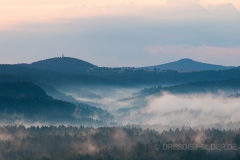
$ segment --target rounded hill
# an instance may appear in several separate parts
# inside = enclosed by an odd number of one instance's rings
[[[96,68],[98,67],[90,63],[79,59],[67,57],[58,57],[56,58],[52,58],[35,62],[32,63],[31,66],[32,67],[39,69],[50,70],[54,71],[69,72],[82,72],[91,69]]]

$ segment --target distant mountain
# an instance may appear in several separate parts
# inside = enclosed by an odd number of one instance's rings
[[[191,71],[195,71],[212,70],[225,70],[233,68],[234,67],[230,67],[218,65],[209,64],[195,61],[191,59],[189,59],[185,58],[187,59],[182,59],[178,61],[168,63],[154,66],[144,67],[145,68],[151,69],[154,70],[154,69],[161,70],[178,70]]]
[[[227,69],[232,67],[223,67],[225,66],[215,68],[216,70],[209,70],[213,68],[208,67],[207,68],[201,67],[201,69],[206,71],[200,71],[196,69],[196,66],[189,64],[191,68],[187,70],[183,66],[176,66],[169,69],[177,69],[175,70],[168,70],[163,72],[159,69],[154,71],[154,66],[152,66],[152,70],[148,69],[140,68],[116,68],[98,67],[94,65],[84,61],[73,58],[63,57],[65,58],[53,58],[36,62],[29,64],[0,65],[0,82],[19,81],[28,81],[38,85],[41,83],[51,86],[60,91],[69,90],[69,88],[84,87],[91,85],[96,86],[103,86],[132,87],[136,87],[140,85],[148,86],[161,85],[170,85],[200,81],[212,81],[229,79],[236,78],[240,78],[240,70],[236,67],[229,69]],[[194,64],[206,64],[186,59],[174,63],[181,63],[187,65],[186,61],[194,62]],[[49,90],[43,86],[40,86],[50,95],[59,100],[59,98],[53,96]],[[86,96],[91,97],[95,95],[91,94],[88,94],[85,90],[83,95],[82,93],[81,96]],[[189,70],[193,70],[197,72],[188,72]],[[83,89],[88,90],[87,87]],[[185,69],[185,70],[181,71],[181,69]],[[225,69],[223,70],[219,70],[217,69]],[[185,61],[184,63],[181,61]],[[68,99],[70,98],[64,97]]]
[[[68,57],[55,57],[57,58],[52,58],[35,62],[34,62],[30,64],[24,64],[24,66],[26,66],[37,69],[48,70],[52,71],[69,72],[82,72],[86,71],[90,69],[97,68],[97,66],[85,61],[79,59]]]

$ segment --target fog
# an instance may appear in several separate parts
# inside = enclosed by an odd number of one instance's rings
[[[95,87],[97,88],[89,87],[89,89],[87,91],[97,95],[99,95],[100,98],[86,97],[79,96],[79,93],[77,92],[84,92],[84,90],[82,90],[71,92],[67,92],[66,94],[71,96],[75,98],[77,100],[84,103],[91,105],[113,112],[118,109],[121,108],[128,107],[132,106],[132,102],[131,104],[130,101],[120,101],[121,99],[128,98],[132,97],[135,92],[139,91],[139,88],[130,88],[110,87],[105,87],[101,86],[103,87]]]
[[[203,94],[181,95],[176,95],[165,93],[161,96],[157,97],[152,96],[146,97],[147,105],[136,110],[131,110],[126,112],[124,116],[121,116],[123,124],[159,124],[177,126],[192,126],[205,125],[217,123],[228,122],[234,122],[240,120],[239,114],[240,108],[240,98],[231,98],[223,94],[214,95],[212,94]]]
[[[86,98],[78,97],[73,93],[69,93],[76,99],[90,104],[94,104],[95,106],[103,109],[114,115],[115,118],[114,121],[118,122],[119,125],[126,125],[130,124],[141,125],[157,125],[155,124],[166,126],[189,126],[193,127],[202,126],[208,126],[219,123],[223,125],[225,123],[232,122],[236,122],[240,121],[238,114],[240,110],[240,98],[231,97],[223,91],[215,94],[210,93],[204,94],[180,94],[162,93],[158,95],[146,96],[135,97],[134,93],[140,90],[139,88],[131,89],[133,88],[99,88],[94,90],[94,88],[90,91],[94,93],[101,96],[101,98]],[[94,119],[98,119],[96,116]],[[220,127],[224,128],[223,126]]]
[[[143,128],[149,128],[156,129],[160,131],[171,128],[183,127],[190,128],[188,127],[197,128],[201,127],[208,128],[233,129],[240,124],[240,119],[239,115],[240,109],[240,98],[235,97],[231,97],[224,91],[214,94],[210,93],[204,94],[173,94],[165,92],[153,95],[145,95],[137,96],[133,93],[139,92],[140,88],[99,87],[97,88],[92,87],[87,91],[100,96],[95,98],[87,97],[80,97],[77,91],[65,93],[72,96],[80,102],[86,103],[92,106],[99,107],[114,116],[107,120],[104,115],[94,111],[87,117],[97,121],[102,121],[107,125],[111,126],[116,125],[139,125]],[[50,122],[43,120],[38,120],[34,121],[25,117],[24,114],[15,113],[10,115],[3,113],[1,115],[1,125],[24,125],[25,127],[36,126],[49,126],[53,125],[57,126],[61,125],[70,126],[84,125],[85,126],[89,125],[94,127],[93,124],[85,124],[66,122]],[[82,111],[80,108],[76,107],[75,111],[72,116],[81,121],[82,115]],[[0,139],[8,139],[9,137],[1,135]]]

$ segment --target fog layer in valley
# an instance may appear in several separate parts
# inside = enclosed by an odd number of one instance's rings
[[[235,97],[231,97],[223,92],[219,92],[215,94],[210,93],[204,94],[200,94],[196,93],[192,94],[173,94],[165,92],[160,94],[145,96],[136,96],[135,98],[133,93],[137,91],[137,89],[117,88],[108,89],[102,89],[101,92],[95,90],[91,91],[101,96],[101,98],[92,99],[88,98],[74,97],[78,100],[84,100],[90,103],[91,102],[95,103],[97,108],[98,107],[105,109],[115,116],[115,121],[123,125],[131,124],[142,125],[153,125],[157,124],[175,126],[190,126],[192,127],[202,125],[207,125],[219,123],[237,122],[240,121],[238,114],[240,110],[240,98]]]
[[[129,123],[155,124],[174,125],[187,125],[193,126],[210,124],[215,123],[235,121],[239,121],[240,119],[239,115],[240,107],[240,98],[230,98],[224,95],[203,94],[183,95],[174,95],[166,93],[159,97],[146,97],[147,105],[143,107],[139,110],[133,110],[128,113],[123,121],[124,124]]]

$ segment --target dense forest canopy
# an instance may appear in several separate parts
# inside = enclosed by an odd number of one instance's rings
[[[226,130],[210,129],[205,129],[201,128],[197,130],[192,129],[178,128],[174,130],[159,132],[152,130],[144,130],[140,128],[110,127],[103,127],[99,128],[85,127],[57,126],[41,126],[43,127],[33,126],[27,129],[23,126],[4,126],[0,128],[0,158],[10,160],[18,159],[19,160],[35,159],[48,160],[75,160],[84,159],[88,160],[95,159],[126,159],[147,160],[152,159],[185,160],[187,159],[212,160],[216,159],[221,160],[235,160],[239,151],[238,149],[227,150],[213,148],[208,150],[204,149],[180,150],[182,149],[168,149],[164,148],[164,145],[175,144],[203,144],[208,145],[217,144],[226,145],[232,144],[240,147],[240,129],[225,131]]]

